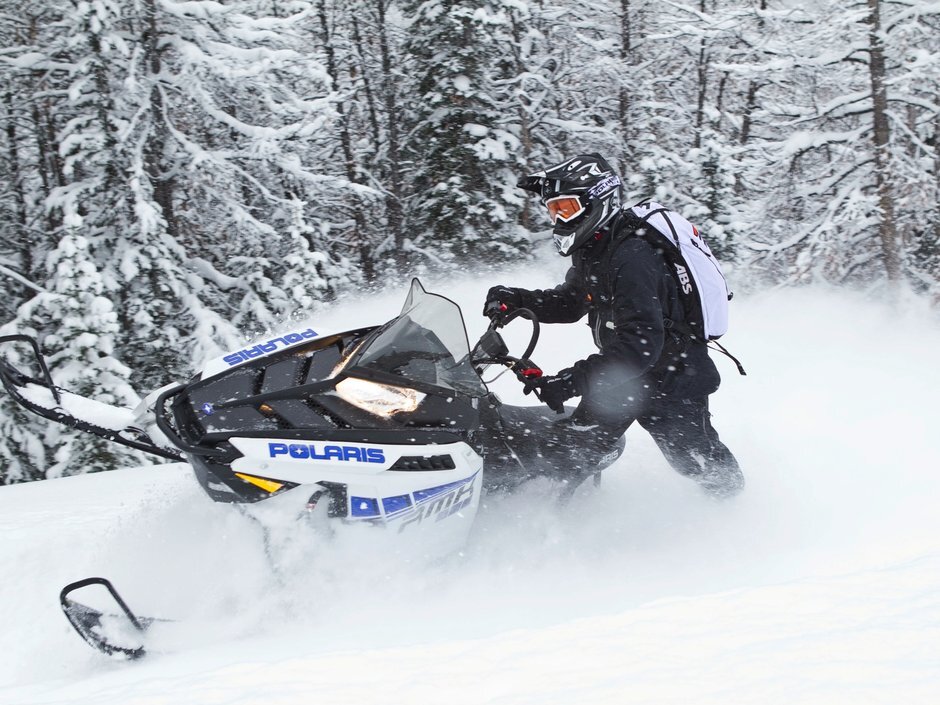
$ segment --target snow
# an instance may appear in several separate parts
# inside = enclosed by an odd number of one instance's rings
[[[19,389],[20,394],[28,401],[40,407],[47,409],[61,408],[65,413],[80,419],[88,419],[100,427],[117,431],[123,430],[134,423],[134,416],[131,410],[65,392],[60,392],[61,404],[57,403],[48,388],[33,384],[28,384]]]
[[[713,400],[714,424],[741,461],[749,482],[744,494],[730,502],[713,502],[668,467],[643,431],[630,429],[625,455],[596,492],[586,487],[564,511],[550,503],[546,486],[534,482],[522,495],[488,500],[469,545],[448,561],[429,562],[358,535],[316,546],[298,526],[293,540],[275,545],[273,570],[264,556],[257,527],[232,507],[209,502],[184,465],[166,465],[0,488],[0,649],[0,702],[17,704],[244,703],[555,703],[927,703],[940,701],[940,480],[935,406],[940,380],[928,373],[940,345],[940,327],[927,308],[908,301],[900,311],[842,291],[808,289],[735,296],[730,333],[721,341],[746,364],[747,378],[718,356],[726,381]],[[67,582],[91,575],[110,576],[132,606],[144,614],[182,619],[179,630],[141,663],[114,662],[90,651],[69,628],[57,607],[57,591]],[[541,287],[558,280],[564,263],[559,259],[545,268],[476,277],[474,281],[423,282],[461,303],[473,340],[484,328],[479,312],[485,289],[498,282]],[[397,314],[406,291],[406,284],[377,298],[340,302],[330,314],[307,323],[335,329],[364,325]],[[591,350],[587,326],[546,326],[534,359],[552,373]],[[508,401],[525,399],[506,375],[494,385]],[[507,336],[522,344],[521,324]]]
[[[453,84],[455,88],[459,93],[466,94],[470,92],[471,88],[471,82],[468,76],[463,75],[459,75],[453,78]]]
[[[0,276],[11,278],[18,283],[40,293],[45,292],[45,289],[22,276],[14,270],[7,267],[0,263]]]

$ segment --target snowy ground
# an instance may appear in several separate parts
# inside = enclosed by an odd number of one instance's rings
[[[0,704],[252,703],[533,703],[940,703],[940,436],[936,429],[940,379],[934,372],[940,328],[926,310],[910,304],[899,313],[846,293],[813,290],[736,297],[727,346],[743,360],[750,376],[739,378],[730,362],[718,360],[726,382],[712,404],[717,427],[739,458],[750,482],[743,497],[717,504],[670,470],[642,430],[630,430],[626,454],[598,491],[580,494],[566,513],[558,514],[539,485],[512,499],[489,503],[466,550],[448,561],[428,562],[356,543],[332,551],[308,546],[285,554],[274,573],[267,569],[255,527],[230,509],[205,498],[184,466],[164,466],[0,488]],[[140,612],[185,618],[166,652],[137,663],[114,662],[94,653],[73,634],[57,608],[57,590],[66,582],[97,573],[111,577]],[[588,329],[577,326],[547,331],[536,359],[551,373],[590,351]],[[406,288],[382,298],[352,303],[315,324],[325,330],[347,328],[395,315]],[[462,304],[473,336],[484,328],[478,310],[489,281],[428,285]],[[548,285],[561,269],[504,276],[507,284]],[[510,379],[496,385],[509,400],[522,400]]]

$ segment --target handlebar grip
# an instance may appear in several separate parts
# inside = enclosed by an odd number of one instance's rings
[[[489,318],[495,320],[501,319],[509,309],[507,305],[498,301],[491,301],[486,304],[484,311],[484,315]]]

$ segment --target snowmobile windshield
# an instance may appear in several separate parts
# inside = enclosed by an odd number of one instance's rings
[[[427,293],[415,278],[401,314],[378,330],[374,337],[357,350],[349,361],[347,369],[355,375],[355,368],[395,375],[411,381],[435,386],[475,397],[483,396],[488,392],[470,363],[470,348],[461,312],[457,304],[439,295]]]

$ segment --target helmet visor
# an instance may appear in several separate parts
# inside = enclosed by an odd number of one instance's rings
[[[583,213],[585,209],[577,195],[561,195],[546,200],[545,204],[553,225],[559,221],[565,222],[569,222]]]

